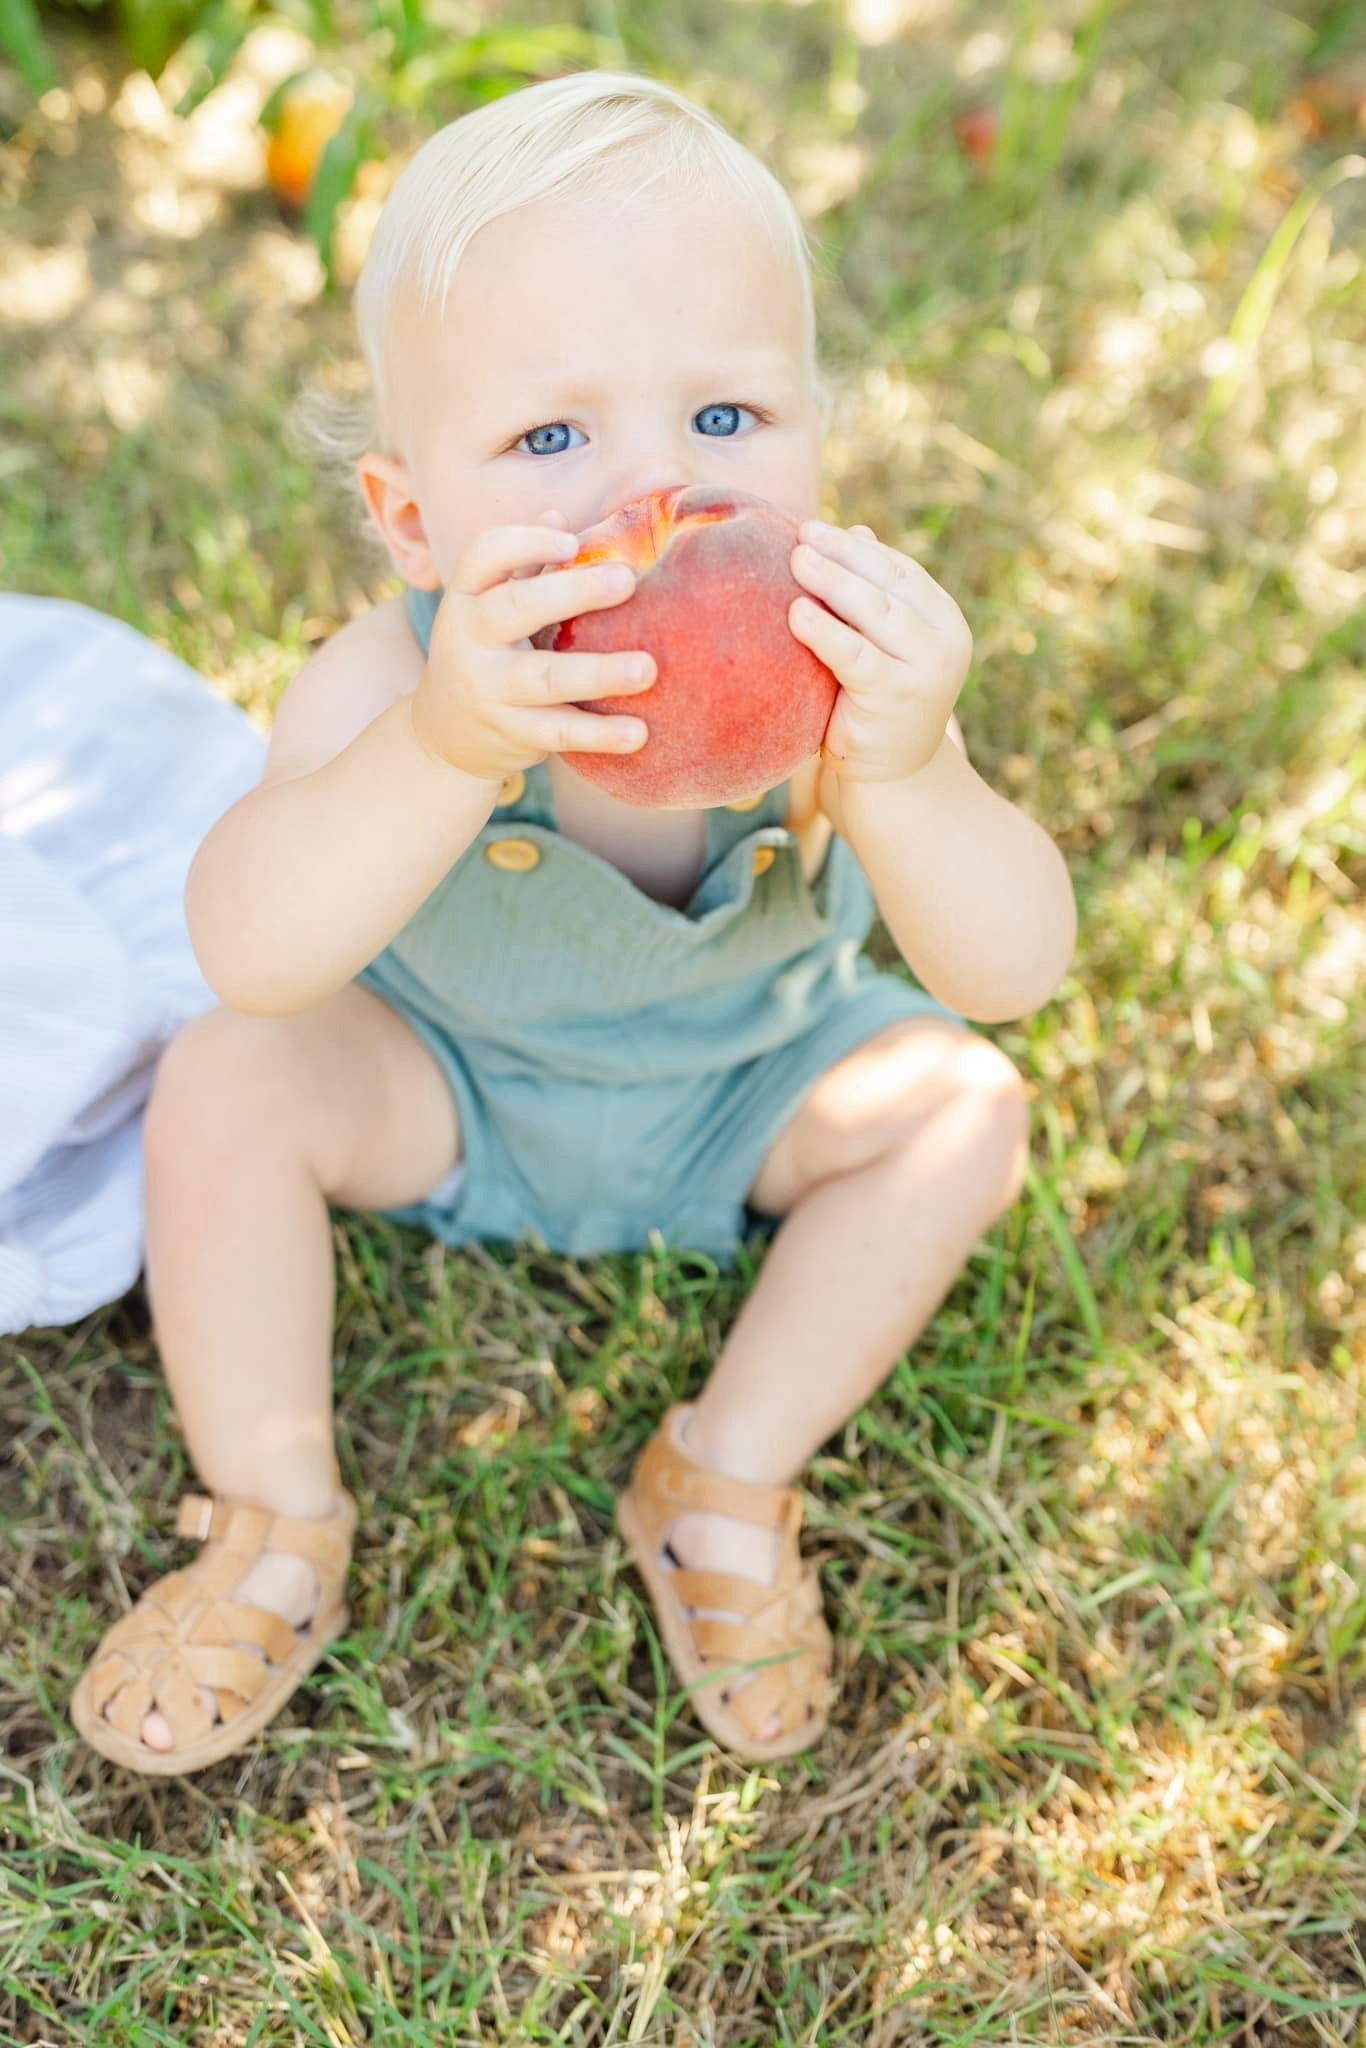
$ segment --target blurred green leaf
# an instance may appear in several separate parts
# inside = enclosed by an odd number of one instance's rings
[[[1202,432],[1221,416],[1231,402],[1256,351],[1300,235],[1319,202],[1339,183],[1366,175],[1366,157],[1349,153],[1324,168],[1296,199],[1271,237],[1235,312],[1226,337],[1234,350],[1234,362],[1214,378],[1199,422]]]
[[[360,165],[374,152],[376,141],[376,115],[379,103],[373,93],[362,92],[324,150],[305,205],[305,226],[316,244],[325,267],[329,284],[333,283],[333,241],[337,211],[353,187]]]
[[[56,72],[44,41],[33,0],[0,0],[0,46],[14,62],[24,82],[35,96],[56,84]]]
[[[1366,33],[1366,21],[1360,0],[1338,0],[1338,4],[1330,9],[1327,17],[1317,30],[1314,41],[1304,58],[1304,67],[1311,70],[1326,59]]]
[[[118,0],[118,16],[125,46],[132,59],[155,79],[159,76],[169,58],[185,39],[193,25],[203,0]]]
[[[572,24],[553,24],[537,29],[506,27],[454,41],[447,41],[414,57],[397,75],[394,82],[395,96],[410,104],[420,104],[434,88],[468,80],[489,73],[539,77],[560,68],[603,67],[619,60],[620,51],[604,44],[603,39]]]
[[[251,29],[272,16],[256,13],[251,0],[221,0],[221,4],[207,7],[182,47],[182,56],[191,68],[191,82],[174,108],[177,117],[184,118],[191,114],[221,82],[242,43]]]

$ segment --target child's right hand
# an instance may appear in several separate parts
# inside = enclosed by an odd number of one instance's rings
[[[495,781],[543,760],[553,751],[634,752],[649,735],[644,720],[574,709],[584,700],[646,691],[657,679],[654,659],[643,650],[607,654],[542,651],[531,647],[530,636],[544,626],[626,599],[636,587],[627,565],[597,563],[547,576],[539,571],[573,559],[578,539],[563,530],[562,515],[551,513],[546,524],[488,528],[466,550],[435,614],[427,662],[411,708],[414,727],[425,748],[476,779]]]

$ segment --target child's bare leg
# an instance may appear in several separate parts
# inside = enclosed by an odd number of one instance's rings
[[[945,1297],[978,1238],[1019,1195],[1027,1156],[1027,1106],[1023,1083],[1010,1061],[987,1041],[941,1020],[913,1019],[880,1033],[824,1075],[769,1154],[749,1198],[760,1212],[787,1216],[689,1420],[686,1445],[704,1463],[739,1479],[784,1484],[794,1481],[816,1450],[869,1398]],[[777,1538],[768,1531],[715,1515],[689,1514],[675,1523],[669,1544],[685,1565],[769,1580],[777,1563]]]
[[[328,1200],[353,1207],[393,1207],[425,1196],[459,1156],[459,1136],[449,1090],[431,1054],[404,1022],[371,992],[353,983],[307,1013],[266,1019],[219,1008],[195,1019],[163,1055],[143,1130],[147,1177],[147,1283],[162,1363],[195,1467],[206,1489],[306,1518],[331,1512],[338,1484],[331,1422],[334,1280]],[[266,1552],[243,1579],[234,1597],[273,1609],[297,1625],[308,1621],[318,1592],[314,1569],[299,1557]],[[167,1723],[154,1711],[143,1724],[143,1740],[157,1750],[174,1746]]]

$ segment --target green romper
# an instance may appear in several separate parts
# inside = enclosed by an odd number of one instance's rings
[[[927,1014],[964,1022],[916,983],[876,969],[860,951],[876,913],[871,889],[851,848],[836,834],[814,882],[803,878],[796,835],[786,827],[787,785],[779,785],[750,807],[707,810],[705,870],[685,910],[654,901],[609,861],[557,832],[548,774],[541,764],[505,784],[508,796],[415,914],[357,978],[395,1008],[431,1048],[451,1087],[460,1124],[463,1160],[424,1201],[379,1213],[420,1226],[449,1244],[538,1236],[544,1248],[572,1256],[644,1249],[655,1229],[669,1245],[705,1252],[726,1267],[754,1218],[745,1200],[767,1152],[821,1074],[894,1019]],[[440,593],[407,589],[407,612],[425,653]]]

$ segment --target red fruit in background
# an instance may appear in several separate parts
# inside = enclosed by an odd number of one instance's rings
[[[647,692],[594,700],[581,709],[641,717],[650,736],[634,755],[565,753],[565,764],[622,800],[645,807],[706,808],[753,795],[779,784],[819,749],[839,690],[835,676],[791,631],[787,615],[793,598],[806,594],[789,569],[798,524],[779,508],[754,494],[711,486],[677,487],[632,501],[580,536],[580,552],[567,567],[620,558],[636,571],[636,589],[626,601],[546,627],[532,637],[536,646],[561,651],[609,652],[645,649],[657,663],[657,681]]]
[[[1366,60],[1352,68],[1344,67],[1333,73],[1310,73],[1302,78],[1297,92],[1289,103],[1287,111],[1305,136],[1314,141],[1366,133]]]
[[[988,164],[995,154],[999,124],[996,111],[988,106],[959,112],[952,120],[952,131],[961,150],[969,159],[980,165]]]

